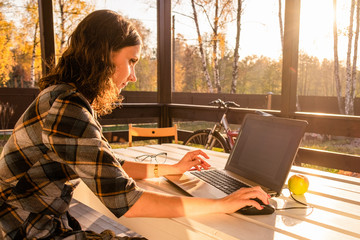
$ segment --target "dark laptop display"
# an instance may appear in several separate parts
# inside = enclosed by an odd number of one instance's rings
[[[296,154],[307,124],[305,121],[273,117],[266,117],[254,115],[249,115],[243,123],[239,137],[226,165],[225,169],[235,173],[245,178],[268,188],[278,193],[280,193],[290,169]]]

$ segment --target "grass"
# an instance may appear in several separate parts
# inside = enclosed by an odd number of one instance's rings
[[[311,148],[335,152],[348,153],[346,154],[360,155],[360,139],[346,138],[338,138],[334,138],[329,140],[305,140],[303,141],[301,146]]]
[[[310,138],[305,137],[302,142],[301,146],[314,149],[324,150],[332,152],[336,152],[354,155],[360,156],[360,139],[358,138],[337,137],[332,136],[312,135],[316,138]],[[301,164],[301,166],[333,173],[337,173],[350,176],[360,177],[360,174],[348,171],[345,171],[337,169],[329,168],[308,164]]]
[[[6,143],[7,141],[10,137],[10,135],[8,135],[0,134],[0,153],[2,152],[3,148],[3,147]]]
[[[201,129],[210,129],[214,127],[215,122],[207,122],[199,121],[196,121],[192,122],[173,122],[177,124],[178,128],[182,130],[193,131]],[[234,130],[237,129],[239,129],[240,125],[234,124],[230,124],[230,128]]]
[[[341,171],[337,169],[330,168],[319,166],[309,164],[301,163],[301,167],[312,168],[310,169],[315,169],[327,172],[334,173],[338,173]]]
[[[133,142],[133,146],[141,146],[153,144],[158,144],[158,141],[156,140],[146,140],[144,141],[135,141]],[[129,147],[128,142],[124,143],[110,143],[110,146],[114,149],[125,148]]]
[[[115,131],[128,130],[128,125],[126,124],[121,124],[117,125],[105,125],[101,128],[103,128],[103,132],[111,132]],[[146,124],[135,124],[142,127],[157,127],[157,125],[156,123],[152,124],[153,123],[150,123]]]

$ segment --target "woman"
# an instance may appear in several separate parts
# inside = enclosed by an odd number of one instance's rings
[[[240,190],[229,196],[219,200],[171,196],[145,191],[137,186],[133,179],[153,177],[169,174],[181,174],[193,167],[206,169],[210,166],[202,159],[209,157],[200,150],[187,153],[177,164],[171,165],[144,164],[124,161],[116,158],[107,142],[101,133],[101,127],[96,116],[111,113],[115,102],[120,102],[119,93],[128,83],[136,81],[135,66],[140,57],[141,39],[132,25],[116,13],[108,10],[100,10],[90,14],[79,24],[71,36],[69,45],[56,66],[49,75],[40,80],[39,85],[42,91],[17,122],[12,135],[3,150],[0,160],[0,184],[1,188],[0,211],[0,224],[8,239],[36,238],[57,239],[68,237],[72,239],[82,239],[91,238],[97,234],[82,231],[77,221],[70,216],[68,211],[73,191],[81,179],[117,217],[175,217],[214,213],[231,213],[247,205],[252,205],[261,210],[259,203],[249,199],[257,197],[267,204],[268,196],[258,187]]]

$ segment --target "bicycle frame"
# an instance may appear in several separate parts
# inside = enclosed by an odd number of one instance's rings
[[[227,120],[226,114],[227,110],[223,115],[221,120],[220,123],[224,128],[227,137],[226,138],[226,139],[230,147],[230,149],[232,149],[235,143],[234,138],[236,138],[238,135],[238,131],[235,131],[231,130],[230,126]]]
[[[238,135],[238,131],[232,131],[228,122],[226,115],[228,110],[227,107],[219,123],[216,123],[212,129],[211,130],[209,135],[208,136],[207,142],[205,146],[206,149],[210,148],[210,150],[213,146],[215,142],[215,139],[212,137],[216,131],[220,133],[221,133],[223,127],[226,134],[226,136],[225,138],[227,142],[229,145],[230,149],[232,149],[235,143],[234,138],[236,138]]]

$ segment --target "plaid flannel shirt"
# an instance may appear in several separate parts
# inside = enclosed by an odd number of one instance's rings
[[[74,86],[66,84],[52,86],[42,91],[19,119],[10,138],[4,148],[0,157],[0,223],[7,239],[24,238],[39,238],[71,232],[73,227],[67,212],[72,197],[73,191],[81,179],[87,185],[112,213],[120,218],[136,202],[143,192],[124,171],[121,166],[123,162],[116,158],[101,132],[101,126],[97,120],[89,103],[82,94],[78,92]]]

